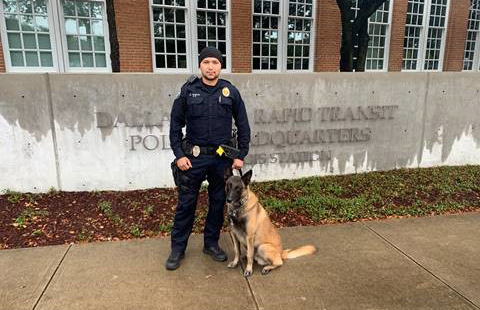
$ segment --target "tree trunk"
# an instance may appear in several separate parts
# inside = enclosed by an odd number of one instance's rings
[[[109,28],[109,37],[111,54],[110,55],[112,70],[112,72],[120,72],[119,46],[117,35],[115,19],[115,13],[113,0],[106,0],[106,11]]]
[[[354,16],[348,1],[341,0],[337,0],[337,4],[340,9],[342,25],[342,36],[340,52],[340,71],[353,71],[353,57],[354,35],[352,27],[352,21]]]
[[[344,23],[342,26],[342,40],[340,52],[341,57],[340,62],[340,71],[353,71],[353,48],[354,44],[353,41],[354,37],[351,24]]]
[[[368,33],[368,19],[386,0],[359,0],[359,10],[356,18],[354,20],[354,13],[351,8],[352,4],[352,0],[336,0],[338,6],[340,10],[342,23],[342,38],[340,52],[340,72],[353,71],[353,69],[360,72],[365,70],[366,57],[368,49],[369,36]],[[356,58],[356,60],[354,64],[354,54]],[[355,43],[358,48],[355,48]]]
[[[358,40],[357,55],[355,71],[358,72],[364,72],[365,70],[366,60],[368,48],[369,39],[370,39],[368,32],[368,20],[363,21],[360,25],[359,23],[358,36]]]

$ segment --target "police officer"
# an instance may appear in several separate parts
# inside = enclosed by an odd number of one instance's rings
[[[171,111],[170,144],[176,158],[176,164],[181,171],[178,187],[178,202],[171,235],[171,252],[166,262],[166,269],[171,270],[178,268],[183,257],[193,225],[198,193],[202,182],[206,179],[208,183],[208,195],[209,205],[204,232],[204,244],[203,253],[210,255],[215,261],[227,261],[227,254],[219,247],[218,242],[224,219],[223,215],[226,198],[224,188],[224,170],[229,165],[234,169],[242,169],[244,157],[248,154],[250,138],[250,131],[245,106],[238,90],[229,82],[219,78],[222,62],[222,53],[214,47],[205,47],[199,55],[199,66],[201,73],[201,78],[193,76],[183,85],[179,94],[175,100]],[[232,116],[238,131],[238,153],[237,158],[232,159],[225,156],[219,146],[223,144],[229,145],[232,138]],[[186,138],[183,139],[182,128],[186,125]]]

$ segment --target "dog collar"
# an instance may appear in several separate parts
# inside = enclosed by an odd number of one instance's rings
[[[249,198],[249,194],[247,191],[247,196],[241,199],[240,202],[241,206],[244,206],[248,200]]]

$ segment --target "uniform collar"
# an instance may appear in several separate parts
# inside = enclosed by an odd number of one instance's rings
[[[220,79],[218,80],[216,85],[212,87],[206,86],[203,82],[201,78],[199,78],[199,87],[209,93],[212,93],[216,91],[220,88],[224,86],[224,81]]]

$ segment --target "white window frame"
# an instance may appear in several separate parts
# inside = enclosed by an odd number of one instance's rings
[[[61,35],[61,39],[63,55],[62,54],[63,59],[64,71],[66,72],[79,73],[112,73],[110,56],[111,54],[109,36],[109,31],[108,20],[106,12],[106,0],[94,0],[97,2],[102,2],[104,7],[102,19],[103,23],[104,42],[105,46],[106,63],[107,67],[70,67],[68,57],[67,36],[65,26],[65,20],[63,7],[61,7],[60,2],[63,0],[59,0],[58,6],[58,17],[61,22],[57,24],[59,24],[61,29],[60,30],[63,35]],[[78,44],[81,44],[80,40]],[[82,53],[80,53],[81,58]],[[93,40],[92,45],[93,47]]]
[[[281,73],[283,69],[282,67],[284,58],[283,59],[284,54],[284,50],[282,47],[284,43],[284,37],[282,34],[284,28],[283,21],[283,15],[284,5],[282,5],[282,1],[287,2],[289,1],[280,0],[279,3],[278,27],[277,30],[278,34],[277,41],[277,69],[253,69],[253,44],[256,43],[253,39],[253,30],[254,30],[253,26],[254,6],[254,0],[252,0],[252,19],[251,17],[252,25],[251,41],[252,43],[252,57],[251,61],[252,69],[252,73]],[[259,17],[266,16],[270,17],[274,14],[269,14],[271,15],[260,13],[256,13]],[[262,57],[260,55],[260,63]],[[269,59],[272,56],[269,54]]]
[[[1,29],[0,33],[1,37],[5,62],[6,72],[19,73],[54,73],[58,72],[85,73],[111,73],[110,48],[108,24],[106,13],[106,0],[96,0],[103,3],[104,8],[103,13],[103,18],[106,61],[106,68],[70,68],[68,62],[68,51],[66,48],[66,35],[63,14],[63,8],[61,4],[61,0],[46,0],[47,4],[48,19],[50,38],[50,42],[52,50],[52,55],[53,67],[17,67],[11,65],[10,51],[8,42],[5,18],[4,14],[3,1],[0,0],[0,23]]]
[[[402,72],[439,72],[443,71],[444,58],[447,34],[448,29],[449,13],[452,0],[447,0],[447,4],[445,16],[445,22],[444,31],[441,42],[439,60],[439,64],[438,69],[424,69],[425,63],[425,56],[427,41],[428,31],[430,27],[429,24],[430,19],[431,1],[433,0],[425,0],[424,4],[424,8],[422,24],[420,31],[418,52],[417,65],[416,69],[403,69],[403,55],[402,58]]]
[[[3,52],[5,64],[6,72],[9,73],[51,73],[59,71],[58,50],[55,31],[54,30],[54,22],[52,16],[53,16],[52,1],[47,1],[47,8],[49,31],[50,39],[50,43],[52,51],[52,55],[53,67],[45,67],[37,66],[33,67],[25,66],[12,66],[10,54],[10,49],[8,40],[4,9],[3,5],[3,1],[0,0],[0,34],[3,48]]]
[[[464,56],[462,66],[462,71],[467,72],[479,72],[480,70],[480,28],[476,30],[471,30],[467,27],[467,35],[464,50]],[[472,69],[468,70],[464,68],[465,62],[465,58],[466,46],[469,32],[476,32],[476,38],[475,42],[474,51],[473,50],[474,55],[472,65]],[[471,10],[473,10],[474,5],[480,5],[480,1],[477,0],[472,2],[478,2],[476,3],[472,3],[470,6],[469,12],[468,21],[470,21]]]
[[[276,70],[264,69],[260,69],[252,70],[252,73],[310,73],[314,72],[315,62],[315,49],[316,27],[316,14],[317,0],[312,0],[312,12],[309,48],[309,69],[305,70],[291,69],[287,70],[288,28],[289,8],[289,0],[280,0],[279,14],[280,13],[279,19],[277,56],[278,60]],[[252,18],[251,16],[252,29],[251,34],[252,50],[253,52],[253,23],[254,1],[252,0]],[[253,54],[252,52],[251,63],[253,69]],[[302,18],[300,17],[292,17],[295,18]]]
[[[393,15],[393,2],[396,0],[390,0],[389,2],[388,15],[388,21],[387,30],[385,36],[384,56],[383,59],[383,68],[381,69],[367,69],[367,63],[365,63],[365,71],[368,72],[388,72],[389,64],[389,56],[390,48],[391,34]],[[370,25],[380,25],[382,24],[376,23],[370,23],[370,19],[369,17],[368,24],[369,29],[370,29]],[[367,57],[366,60],[368,59]]]
[[[187,68],[157,68],[156,66],[155,45],[153,21],[153,7],[158,6],[165,7],[163,6],[153,4],[153,0],[149,0],[150,35],[151,41],[152,64],[153,72],[156,73],[176,73],[180,74],[191,73],[198,73],[198,52],[197,13],[197,0],[185,0],[186,40]],[[225,73],[231,73],[232,71],[231,32],[232,34],[231,25],[231,0],[226,0],[226,56],[226,68],[221,71]]]

